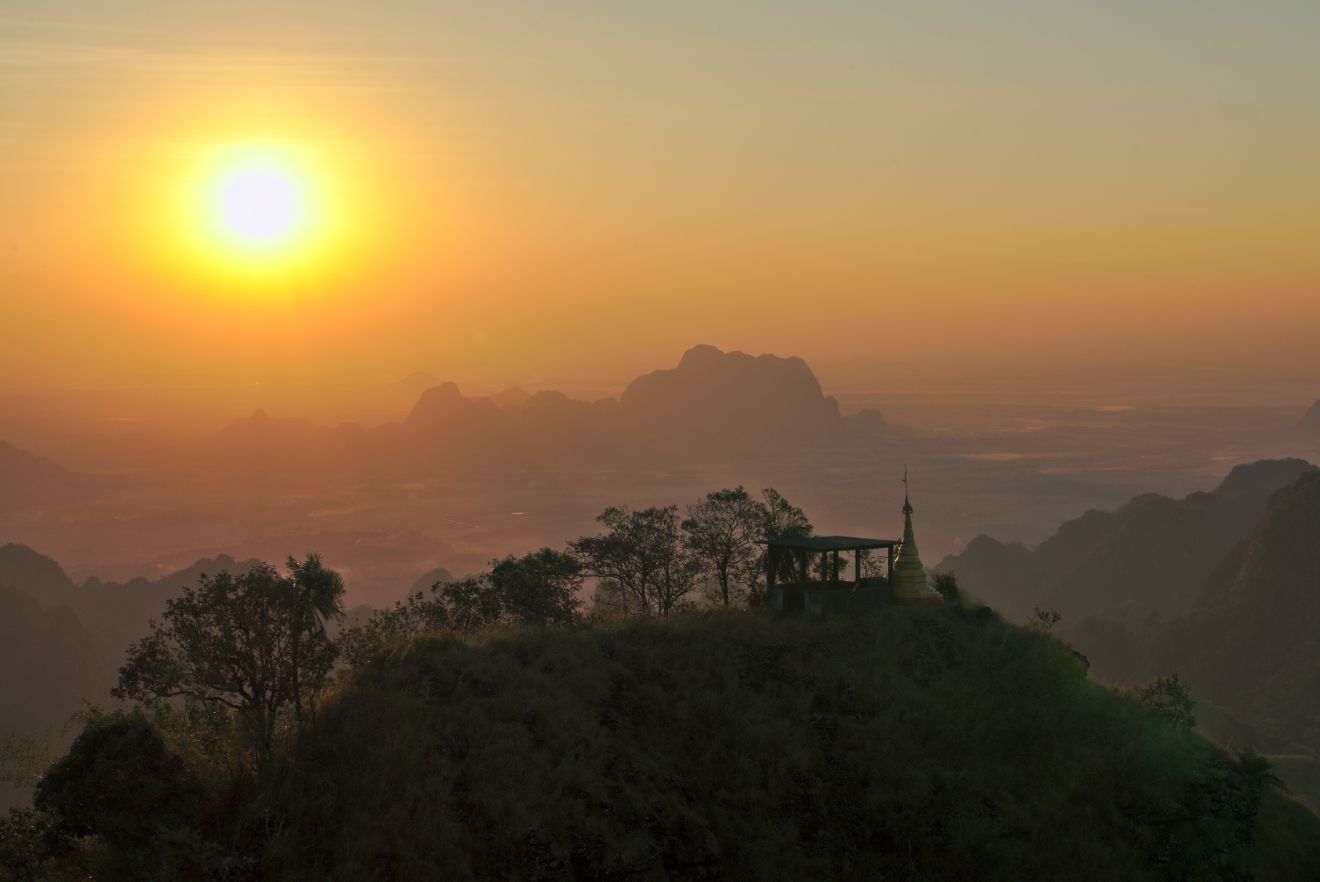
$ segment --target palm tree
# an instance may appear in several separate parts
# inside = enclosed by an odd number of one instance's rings
[[[302,654],[305,645],[313,637],[326,638],[325,630],[328,619],[343,617],[344,582],[339,573],[324,566],[318,555],[313,553],[300,563],[290,555],[287,563],[293,590],[291,600],[293,675],[293,690],[295,719],[302,720],[303,700]]]

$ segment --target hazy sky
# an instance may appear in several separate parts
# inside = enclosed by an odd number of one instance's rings
[[[953,2],[633,3],[251,2],[6,0],[0,14],[0,389],[395,377],[416,367],[484,383],[566,376],[617,377],[670,363],[692,342],[802,355],[819,364],[874,362],[877,387],[904,361],[903,377],[1019,377],[1036,384],[1166,382],[1231,377],[1240,384],[1320,375],[1320,2]],[[255,270],[199,239],[186,203],[211,152],[236,144],[276,145],[302,158],[318,189],[325,239],[282,271]]]

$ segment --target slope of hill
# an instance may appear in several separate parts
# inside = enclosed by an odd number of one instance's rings
[[[0,586],[10,586],[20,590],[37,602],[46,607],[69,603],[74,597],[76,587],[62,568],[56,561],[22,544],[8,543],[0,547]]]
[[[106,687],[103,669],[93,649],[91,638],[76,615],[66,607],[45,608],[30,596],[14,588],[0,584],[0,742],[12,735],[35,739],[40,744],[58,742],[60,731],[85,700],[104,700]],[[0,780],[0,811],[27,798],[29,794],[14,781]]]
[[[1182,669],[1209,695],[1268,733],[1301,742],[1320,754],[1320,472],[1311,472],[1274,494],[1256,530],[1226,558],[1210,580],[1197,606],[1166,637],[1170,663]]]
[[[1175,500],[1154,494],[1139,496],[1113,512],[1091,511],[1067,524],[1033,550],[980,535],[960,554],[944,559],[937,569],[955,571],[966,589],[1014,616],[1026,616],[1034,605],[1057,609],[1071,622],[1094,616],[1133,623],[1151,617],[1172,618],[1191,610],[1214,568],[1260,519],[1270,494],[1316,468],[1302,460],[1266,460],[1236,467],[1216,489]]]
[[[1320,873],[1320,821],[1277,794],[1267,794],[1260,820],[1253,819],[1250,773],[1200,739],[1088,680],[1078,657],[1045,635],[1007,626],[990,614],[893,608],[862,617],[809,621],[740,613],[627,623],[616,627],[424,639],[380,658],[323,706],[274,784],[269,810],[281,820],[266,852],[267,871],[280,879],[841,879],[1063,879],[1114,880],[1243,878],[1254,867],[1260,879],[1313,878]]]

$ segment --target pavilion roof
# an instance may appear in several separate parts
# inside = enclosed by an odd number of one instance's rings
[[[817,552],[850,551],[881,548],[893,548],[902,544],[901,540],[840,536],[809,536],[807,537],[783,537],[757,542],[770,547],[782,548],[800,551]]]

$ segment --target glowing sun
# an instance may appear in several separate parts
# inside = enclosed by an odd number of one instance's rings
[[[258,258],[287,257],[307,245],[320,221],[321,207],[317,205],[309,172],[293,155],[273,148],[243,148],[229,154],[207,172],[203,203],[204,222],[211,239],[234,257]]]

